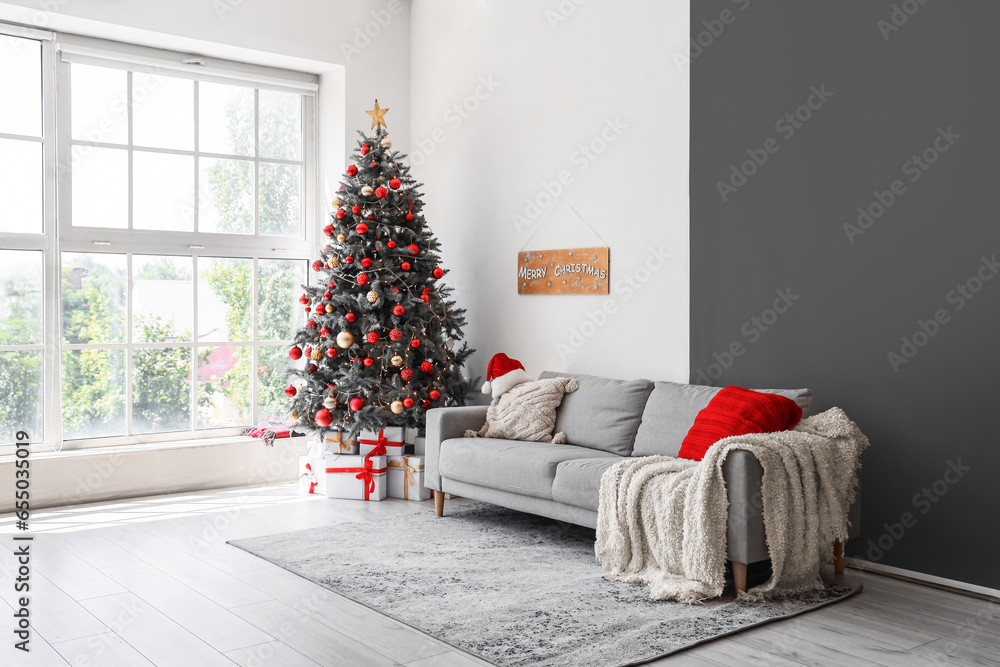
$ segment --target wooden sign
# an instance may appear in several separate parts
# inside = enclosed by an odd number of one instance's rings
[[[609,248],[602,247],[519,252],[518,264],[518,294],[609,294]]]

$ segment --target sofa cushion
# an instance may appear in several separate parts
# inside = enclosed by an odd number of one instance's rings
[[[625,456],[631,452],[642,417],[644,407],[653,388],[653,382],[643,379],[625,381],[580,374],[567,374],[544,371],[538,379],[554,377],[573,377],[580,386],[576,392],[566,395],[558,410],[555,431],[566,433],[568,443]]]
[[[695,422],[699,413],[722,388],[657,381],[646,403],[632,453],[633,456],[657,455],[677,456],[686,435]],[[781,395],[793,400],[802,410],[802,418],[809,417],[813,396],[812,390],[807,389],[786,390],[772,389],[757,389],[756,391]]]
[[[552,498],[556,501],[591,510],[598,512],[601,477],[606,470],[624,457],[606,457],[577,459],[562,462],[557,467],[555,479],[552,485]]]
[[[586,448],[563,444],[557,445],[486,438],[456,438],[441,442],[439,464],[441,477],[504,491],[552,500],[552,487],[558,464],[569,460],[604,456],[616,460],[620,457]]]

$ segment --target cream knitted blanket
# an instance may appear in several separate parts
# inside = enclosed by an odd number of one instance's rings
[[[750,450],[763,466],[763,518],[773,574],[768,581],[742,594],[740,599],[755,600],[823,588],[818,569],[822,563],[831,561],[834,539],[847,540],[849,509],[855,497],[861,455],[869,441],[840,408],[833,408],[804,420],[791,431],[728,437],[713,445],[700,462],[661,456],[629,458],[609,468],[602,476],[595,552],[611,580],[648,584],[652,598],[694,603],[722,595],[727,547],[728,500],[721,467],[731,450]]]

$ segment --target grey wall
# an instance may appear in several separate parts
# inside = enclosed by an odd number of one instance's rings
[[[896,0],[825,2],[699,0],[692,3],[691,30],[708,45],[691,61],[691,379],[701,383],[814,388],[820,410],[840,405],[859,425],[873,443],[863,460],[863,539],[850,543],[847,554],[879,563],[1000,589],[996,555],[1000,547],[1000,393],[997,388],[1000,266],[985,266],[982,258],[1000,257],[1000,140],[1000,43],[994,33],[1000,21],[1000,2]],[[718,185],[732,177],[731,167],[768,148],[767,161],[733,191]],[[895,201],[866,228],[847,229],[895,180]],[[815,96],[799,127],[777,121],[810,101],[811,89],[823,87],[834,94],[823,103]],[[926,170],[911,160],[936,144],[946,150]],[[961,137],[938,140],[940,127]],[[780,300],[775,290],[791,290],[787,300]],[[934,335],[921,335],[920,320]]]

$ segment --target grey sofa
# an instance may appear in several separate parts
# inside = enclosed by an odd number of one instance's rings
[[[538,377],[572,376],[579,382],[579,390],[566,396],[558,410],[556,430],[567,433],[567,445],[464,437],[465,429],[478,430],[486,420],[486,406],[432,409],[427,413],[425,483],[435,491],[437,515],[443,516],[445,492],[592,528],[596,527],[601,474],[609,467],[626,456],[675,455],[698,413],[720,388],[643,380],[624,381],[586,375],[545,372]],[[728,456],[722,467],[729,497],[728,550],[737,591],[746,589],[746,565],[768,559],[761,506],[762,466],[750,452],[736,451]],[[803,409],[803,418],[810,414],[814,394],[808,389],[786,390],[761,389],[793,399]],[[850,514],[851,538],[860,535],[860,492]],[[843,571],[842,545],[836,544],[836,571]]]

